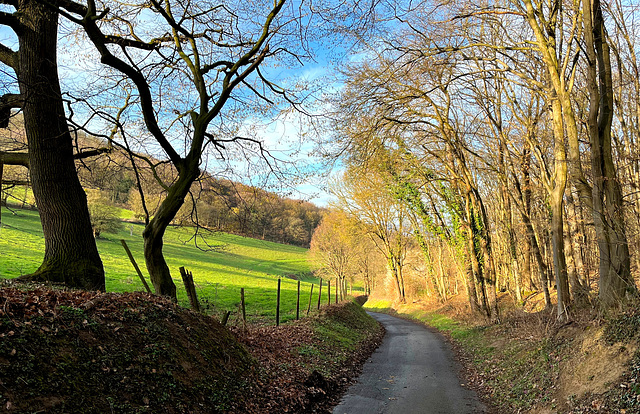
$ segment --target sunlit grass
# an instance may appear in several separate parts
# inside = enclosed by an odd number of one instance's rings
[[[120,208],[116,207],[116,208],[118,212],[118,217],[123,220],[128,220],[133,219],[135,218],[135,214],[133,211],[122,208]]]
[[[442,332],[446,332],[454,338],[460,341],[473,341],[477,336],[478,332],[476,328],[472,326],[468,326],[436,311],[431,311],[419,306],[415,306],[411,303],[403,305],[399,304],[395,304],[390,300],[383,298],[378,298],[374,297],[369,299],[364,306],[368,311],[387,313],[396,315],[421,322]]]
[[[187,307],[188,302],[178,268],[183,266],[192,272],[199,296],[211,312],[220,314],[226,311],[232,311],[232,321],[236,318],[241,288],[245,288],[245,294],[248,318],[254,320],[274,320],[275,314],[277,279],[282,277],[281,320],[295,319],[297,281],[287,276],[295,277],[301,280],[301,314],[305,314],[309,301],[310,283],[316,283],[312,308],[317,307],[318,280],[311,275],[307,249],[223,233],[217,233],[198,240],[198,245],[208,251],[196,248],[191,229],[179,228],[169,228],[164,239],[164,253],[178,289],[179,302]],[[2,208],[2,226],[0,233],[0,278],[12,278],[35,271],[42,261],[44,246],[41,227],[37,212],[17,209],[12,213]],[[142,224],[125,223],[124,229],[117,234],[103,234],[97,243],[106,273],[106,287],[108,291],[124,292],[144,289],[119,240],[124,238],[150,284],[143,260]],[[323,297],[321,303],[327,303],[326,287],[323,287]]]
[[[370,296],[364,306],[366,309],[375,312],[388,312],[392,310],[392,301],[390,300],[371,297]]]

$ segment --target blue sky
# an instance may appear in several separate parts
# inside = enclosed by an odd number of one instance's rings
[[[293,198],[301,198],[322,206],[326,206],[331,197],[326,191],[327,176],[326,163],[314,155],[315,143],[323,137],[311,136],[316,133],[307,126],[308,122],[301,114],[289,113],[275,119],[249,115],[240,129],[241,135],[246,133],[252,137],[259,138],[284,167],[285,186],[280,190]],[[289,84],[300,82],[310,83],[319,82],[323,83],[323,88],[316,91],[316,98],[320,98],[323,94],[336,92],[341,87],[335,80],[330,60],[345,51],[339,51],[344,45],[334,43],[331,49],[326,47],[326,43],[314,41],[309,43],[314,54],[313,60],[305,61],[304,65],[295,67],[274,67],[267,70],[268,74]],[[62,23],[60,31],[59,42],[60,47],[59,60],[59,70],[63,90],[79,89],[89,80],[93,79],[101,66],[92,47],[81,47],[69,24]],[[230,161],[235,170],[236,179],[248,183],[260,185],[263,177],[252,173],[252,166],[237,158]],[[15,35],[7,27],[0,26],[0,42],[6,45],[16,47]],[[323,107],[312,99],[307,108],[317,116],[323,112]],[[218,166],[213,163],[207,167],[215,176],[215,171]],[[105,129],[105,125],[94,122],[92,128]],[[78,116],[82,118],[82,109],[76,109]],[[296,170],[302,172],[297,177]],[[3,6],[8,12],[12,9]]]

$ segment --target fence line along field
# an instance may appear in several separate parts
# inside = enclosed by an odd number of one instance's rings
[[[274,322],[278,278],[282,278],[280,320],[284,322],[295,318],[297,294],[297,280],[301,280],[301,297],[308,297],[312,283],[317,284],[319,280],[311,275],[307,254],[307,249],[223,233],[209,234],[194,241],[192,228],[170,227],[164,237],[164,253],[178,291],[178,299],[181,305],[188,307],[189,303],[178,269],[183,266],[193,273],[197,294],[206,312],[220,315],[232,311],[230,322],[235,321],[240,300],[240,289],[245,288],[247,319],[251,322]],[[13,278],[35,271],[42,262],[44,243],[38,212],[19,209],[8,210],[3,207],[0,234],[0,278]],[[103,233],[97,242],[106,273],[106,290],[116,292],[145,291],[120,241],[124,238],[148,281],[148,277],[144,264],[142,235],[143,225],[126,223],[123,229],[115,234]],[[327,302],[326,289],[323,289],[323,304]],[[316,285],[313,295],[317,298],[318,289]]]

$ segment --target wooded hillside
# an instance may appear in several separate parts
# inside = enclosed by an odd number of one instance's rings
[[[189,226],[199,226],[207,229],[302,246],[308,246],[315,228],[324,214],[324,210],[306,201],[292,199],[255,187],[203,172],[199,179],[192,185],[190,195],[174,220],[174,224]],[[175,175],[175,170],[165,163],[143,153],[135,153],[135,157],[131,156],[124,149],[109,144],[106,140],[88,135],[80,131],[74,134],[75,154],[92,153],[96,155],[76,160],[78,174],[84,188],[89,194],[89,204],[124,208],[133,211],[134,217],[126,218],[144,222],[146,211],[152,217],[164,197],[165,191],[154,177],[155,173],[169,183]],[[2,205],[36,206],[28,188],[29,180],[28,170],[22,166],[6,165],[3,177]],[[0,151],[20,152],[26,149],[26,140],[22,123],[22,117],[19,113],[11,118],[8,130],[0,129]],[[136,168],[131,167],[133,158],[146,160],[136,163]],[[144,199],[139,195],[143,189]]]

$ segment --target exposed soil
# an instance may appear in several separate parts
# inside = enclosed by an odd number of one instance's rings
[[[6,412],[161,413],[212,413],[221,412],[266,413],[281,412],[300,413],[327,412],[343,390],[357,374],[362,363],[375,348],[383,333],[380,327],[369,319],[359,306],[351,302],[329,307],[318,316],[279,327],[252,327],[230,331],[213,318],[180,308],[165,299],[141,293],[116,294],[51,289],[43,287],[26,290],[11,287],[0,289],[0,408]],[[344,340],[334,334],[339,330],[352,331]]]

